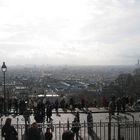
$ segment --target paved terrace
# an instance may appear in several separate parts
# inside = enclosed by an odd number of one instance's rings
[[[80,115],[80,120],[81,124],[80,135],[83,139],[84,140],[92,140],[88,134],[87,127],[87,109],[81,110],[77,109],[73,112],[69,111],[71,110],[64,111],[61,109],[59,109],[59,115],[56,115],[55,110],[53,110],[53,114],[52,117],[53,121],[52,121],[54,128],[54,133],[53,131],[54,139],[57,140],[61,140],[61,138],[63,131],[68,129],[67,125],[68,123],[66,122],[69,122],[71,129],[71,123],[73,120],[75,116],[75,112],[79,111]],[[108,140],[108,127],[109,117],[108,110],[107,110],[104,108],[89,108],[88,110],[92,111],[93,118],[94,124],[94,133],[95,139],[93,140]],[[126,113],[121,113],[118,115],[116,115],[112,116],[112,121],[111,119],[112,124],[111,128],[112,132],[112,136],[111,134],[112,139],[114,138],[117,140],[118,133],[118,129],[117,124],[118,120],[121,122],[132,121],[132,122],[136,120],[139,121],[140,119],[140,113],[138,112],[134,112],[134,111],[129,109]],[[1,122],[1,127],[4,123],[6,118],[8,117],[12,118],[12,123],[18,131],[18,134],[19,140],[21,140],[23,133],[24,135],[25,127],[25,121],[23,116],[21,115],[16,116],[12,115],[7,115],[9,116],[2,116],[0,120]],[[34,118],[34,117],[31,113],[30,119],[31,123],[35,121]],[[43,127],[43,132],[45,132],[45,128],[47,127],[46,120],[45,123]],[[136,140],[138,139],[133,139],[131,138],[130,140]],[[129,139],[128,138],[124,140],[129,140]]]
[[[53,123],[57,123],[61,122],[66,124],[68,119],[71,123],[72,122],[75,116],[75,112],[77,112],[78,111],[80,115],[80,122],[85,122],[83,121],[87,122],[87,111],[91,110],[89,111],[91,111],[93,116],[93,120],[94,122],[98,122],[102,121],[103,122],[107,122],[109,121],[108,117],[109,115],[108,110],[102,107],[100,108],[88,108],[88,110],[87,109],[79,110],[77,107],[74,112],[73,110],[72,113],[70,110],[64,111],[61,109],[57,110],[59,111],[59,115],[56,115],[56,113],[54,109],[53,112],[53,116],[52,114]],[[119,117],[121,118],[119,119],[132,121],[134,120],[138,120],[136,121],[140,120],[140,113],[137,111],[136,113],[135,111],[131,109],[127,109],[126,113],[120,113]],[[3,123],[7,117],[11,117],[13,121],[12,123],[16,123],[18,118],[18,123],[24,123],[24,119],[23,115],[11,115],[13,114],[6,116],[1,116],[2,120],[3,118]],[[114,122],[117,121],[117,115],[116,115],[112,117],[112,121]],[[31,122],[31,124],[34,120],[35,122],[34,117],[32,113],[30,117]]]

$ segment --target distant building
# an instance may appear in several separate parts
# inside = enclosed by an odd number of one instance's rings
[[[24,98],[28,97],[28,92],[29,94],[28,88],[23,86],[15,86],[15,93],[14,93],[16,97],[21,98],[21,97]]]
[[[47,100],[45,101],[55,102],[57,99],[60,100],[60,95],[59,95],[56,93],[52,91],[53,92],[48,92],[48,89],[47,91],[46,89],[44,94],[38,94],[37,97],[40,98],[45,98]]]

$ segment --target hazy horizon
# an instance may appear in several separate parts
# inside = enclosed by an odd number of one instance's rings
[[[140,40],[140,1],[136,0],[66,0],[24,0],[0,0],[0,20],[1,18],[0,27],[0,63],[5,61],[7,65],[77,65],[135,65],[140,57],[140,46],[139,48]]]
[[[16,65],[12,64],[12,66],[10,63],[10,65],[6,63],[6,66],[9,67],[19,67],[17,66],[22,67],[132,67],[136,68],[139,66],[137,64],[127,65],[112,65],[114,64],[110,65],[85,65],[81,64],[80,66],[80,64],[76,65],[62,64],[14,64]]]

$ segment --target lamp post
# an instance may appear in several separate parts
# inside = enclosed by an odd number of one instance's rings
[[[108,140],[111,140],[111,116],[112,118],[110,111],[109,113],[109,117],[108,130]]]
[[[4,99],[4,113],[8,112],[7,111],[7,104],[6,95],[5,82],[5,74],[7,70],[7,68],[5,64],[5,62],[3,62],[3,64],[1,68],[1,70],[3,73],[3,79],[4,77],[3,81],[4,79],[3,83],[4,81],[3,85]]]

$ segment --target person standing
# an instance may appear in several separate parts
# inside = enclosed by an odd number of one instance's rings
[[[111,115],[115,115],[116,105],[115,101],[115,97],[114,95],[111,99],[110,103],[109,101],[109,107],[108,105],[109,109],[109,114]]]
[[[56,111],[56,115],[59,115],[58,108],[59,108],[59,104],[58,99],[55,101],[55,105],[54,106]]]
[[[89,111],[87,117],[87,121],[88,133],[92,140],[94,140],[94,136],[93,125],[93,119],[92,112]]]
[[[62,135],[62,140],[74,140],[74,135],[72,131],[68,130],[66,131],[64,131]]]
[[[75,117],[76,117],[78,122],[80,122],[80,115],[78,111],[77,110]]]
[[[14,113],[17,114],[18,114],[18,108],[19,106],[17,98],[14,98],[13,103],[14,109]]]
[[[18,140],[18,134],[15,128],[11,125],[12,119],[11,118],[7,118],[3,127],[2,128],[2,137],[6,138],[4,139],[7,140]]]
[[[26,105],[25,100],[21,99],[19,103],[19,114],[22,115],[23,115],[24,112],[26,108]]]
[[[52,113],[52,108],[51,104],[49,105],[47,105],[47,109],[46,113],[47,117],[47,122],[51,122],[52,118],[51,119]]]
[[[52,140],[53,135],[52,134],[49,127],[48,129],[47,127],[45,134],[45,140]]]
[[[27,140],[40,140],[41,137],[40,132],[40,131],[36,122],[35,122],[30,126],[32,127],[28,128],[27,135]]]
[[[121,110],[121,99],[118,97],[116,100],[116,106],[117,110],[117,114],[118,116]]]
[[[81,127],[80,122],[79,122],[77,117],[75,117],[72,123],[72,128],[71,129],[74,134],[75,136],[76,134],[76,140],[78,140],[79,136],[79,132],[80,128]]]

